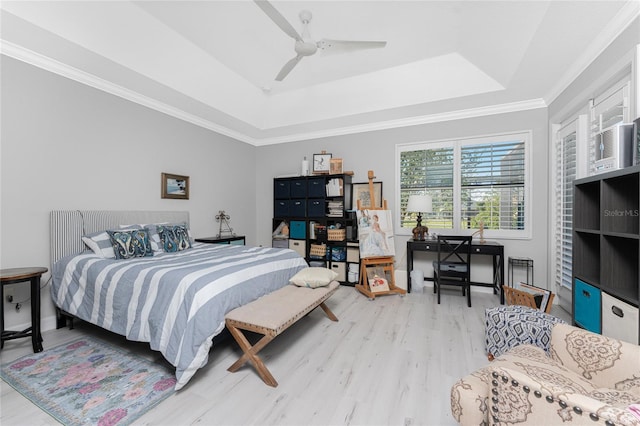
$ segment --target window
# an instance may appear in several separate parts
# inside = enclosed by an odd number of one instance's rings
[[[550,201],[554,207],[552,222],[550,261],[554,268],[550,272],[557,286],[562,286],[570,289],[572,285],[572,258],[573,180],[594,173],[595,149],[595,134],[621,122],[629,122],[630,118],[629,102],[630,84],[629,75],[605,89],[593,99],[585,106],[584,113],[564,121],[555,133],[553,152],[553,177],[552,184],[553,192]]]
[[[528,196],[528,156],[530,133],[517,133],[470,139],[420,143],[397,146],[399,194],[400,217],[398,229],[407,235],[416,225],[417,212],[406,212],[409,195],[426,194],[432,196],[432,212],[422,212],[423,222],[433,232],[450,229],[452,233],[466,230],[476,230],[483,224],[487,234],[493,236],[521,238],[531,237],[527,226]]]
[[[555,186],[554,190],[555,196],[555,210],[554,214],[555,222],[554,232],[555,268],[555,283],[571,289],[572,281],[572,229],[573,207],[573,181],[577,175],[577,118],[564,126],[558,131],[555,144]]]
[[[595,135],[600,132],[619,123],[626,122],[630,122],[629,102],[630,82],[626,79],[614,85],[602,94],[591,101],[591,136],[589,144],[589,169],[591,174],[595,173]]]

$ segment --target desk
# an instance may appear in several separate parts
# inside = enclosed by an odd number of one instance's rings
[[[43,350],[40,326],[40,282],[41,276],[49,269],[42,267],[29,267],[27,268],[18,268],[4,269],[0,270],[0,326],[1,330],[0,349],[4,346],[4,341],[31,336],[34,354]],[[30,292],[31,304],[31,327],[21,331],[12,331],[4,329],[4,285],[14,284],[24,282],[30,282],[31,294]]]
[[[494,241],[486,241],[485,243],[473,242],[471,248],[472,255],[488,255],[493,257],[493,282],[489,283],[471,282],[471,285],[492,287],[495,294],[500,294],[500,303],[504,305],[504,293],[502,287],[504,280],[504,246]],[[407,284],[408,292],[411,292],[411,283],[410,274],[413,269],[413,257],[415,251],[430,252],[438,253],[438,243],[436,239],[419,241],[411,239],[407,241]],[[433,280],[433,278],[425,278],[425,280]]]

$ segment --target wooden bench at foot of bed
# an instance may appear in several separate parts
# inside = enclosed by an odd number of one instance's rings
[[[331,311],[324,302],[338,289],[340,283],[333,281],[328,286],[315,288],[298,287],[292,284],[281,288],[250,303],[235,309],[226,314],[225,319],[226,325],[244,353],[235,363],[227,369],[231,372],[235,372],[247,362],[251,362],[264,382],[269,386],[276,387],[278,384],[257,354],[262,349],[273,339],[319,305],[332,321],[338,321],[337,317]],[[243,333],[242,329],[264,335],[253,347]]]

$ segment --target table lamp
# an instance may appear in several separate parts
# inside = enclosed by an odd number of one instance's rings
[[[428,235],[428,227],[422,225],[422,213],[428,213],[432,212],[432,198],[428,195],[410,195],[408,201],[407,208],[407,212],[418,212],[417,221],[417,226],[412,230],[414,240],[424,240],[427,233]]]

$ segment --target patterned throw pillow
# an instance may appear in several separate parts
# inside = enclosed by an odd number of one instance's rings
[[[159,224],[139,224],[123,225],[119,225],[121,230],[127,230],[143,228],[147,229],[149,236],[151,246],[154,252],[161,252],[162,250],[160,244],[160,239],[159,235],[157,231],[157,226],[163,224],[169,224],[167,223],[161,223]]]
[[[188,249],[192,247],[188,231],[186,225],[158,225],[156,228],[159,235],[162,249],[166,252],[175,252]]]
[[[121,230],[107,231],[110,237],[113,249],[115,253],[116,259],[125,259],[137,257],[146,257],[153,256],[153,251],[150,244],[149,235],[148,231],[145,229],[139,229],[135,230]]]

